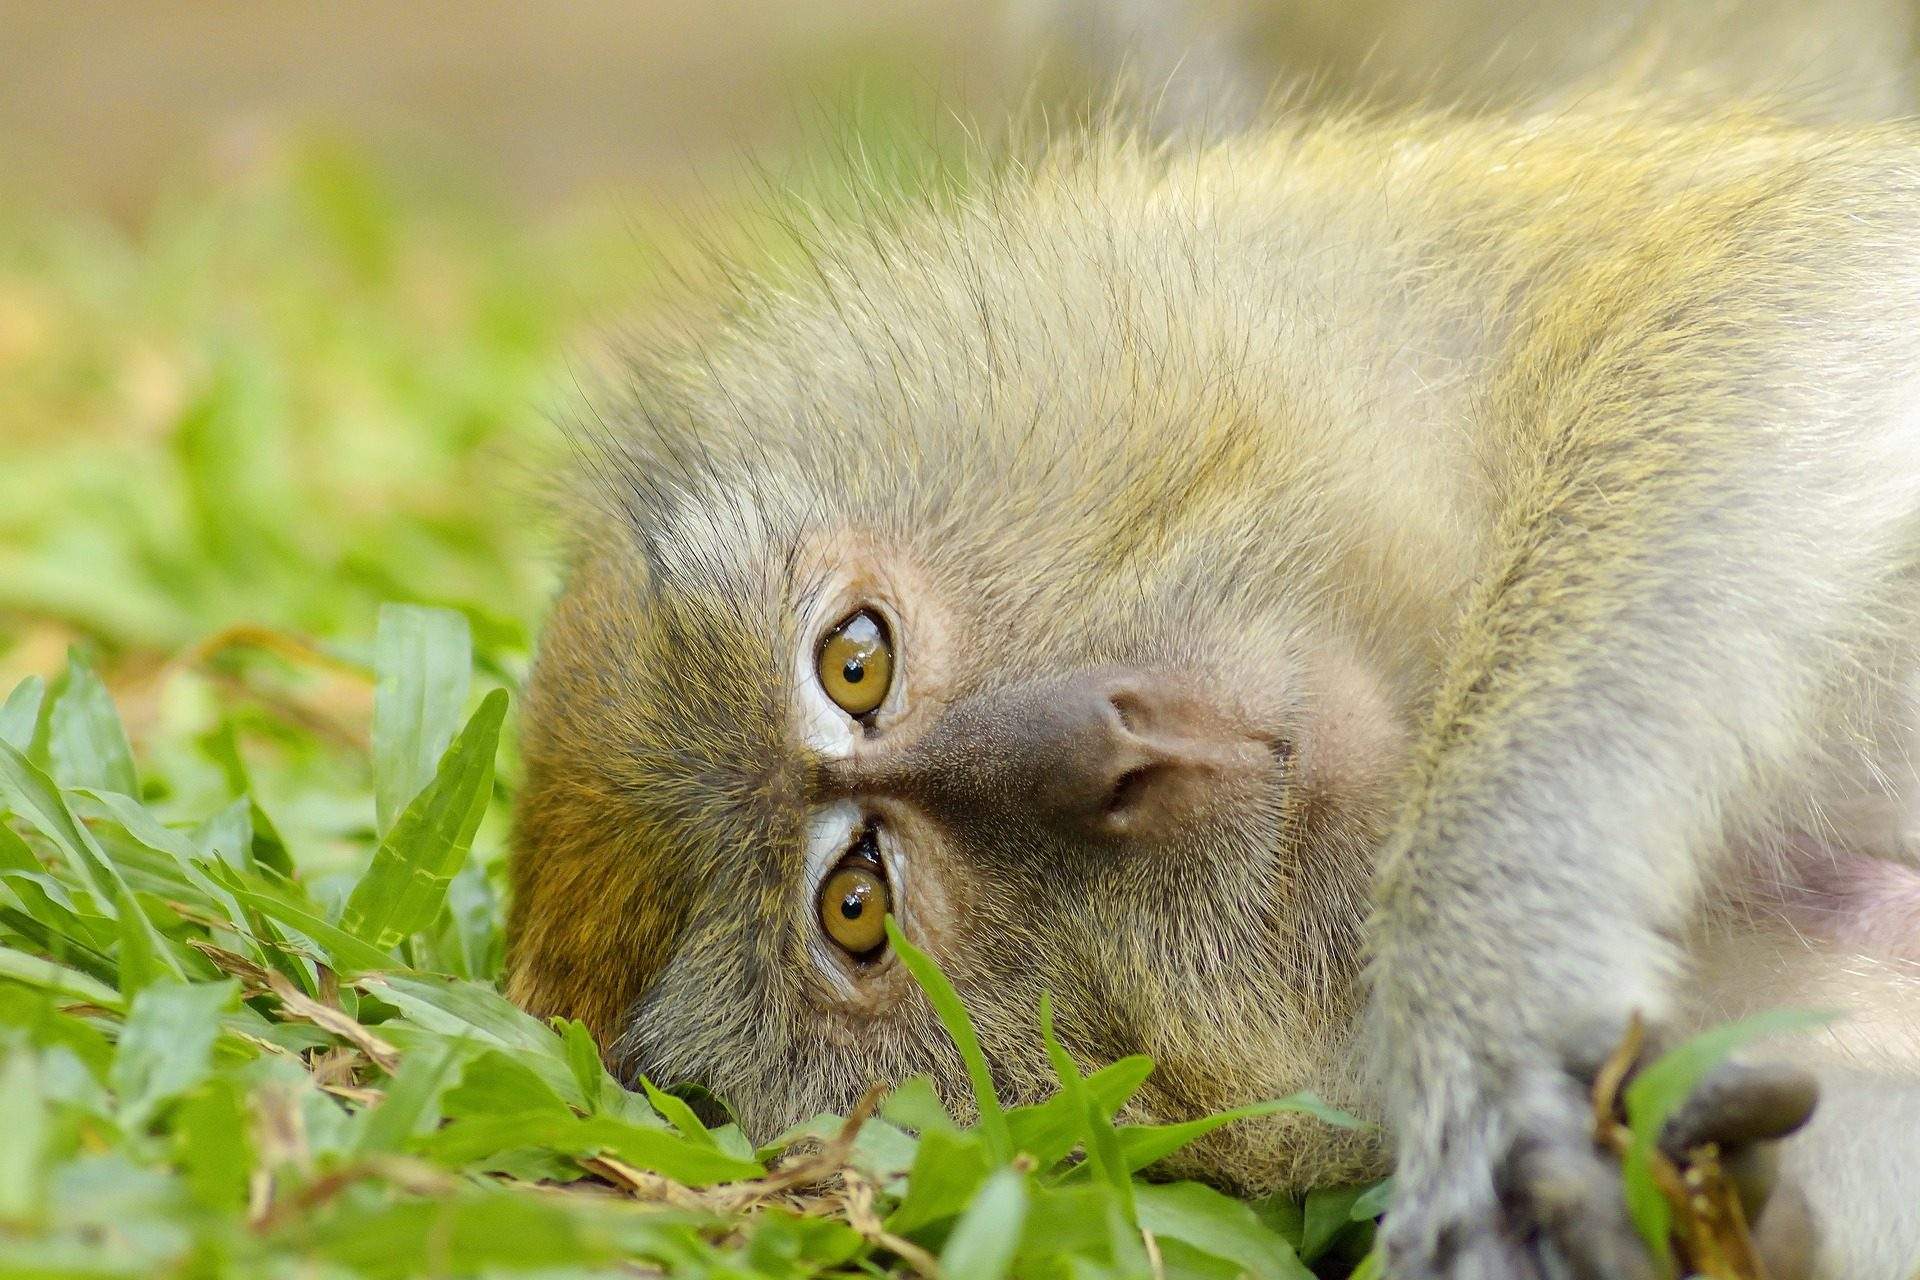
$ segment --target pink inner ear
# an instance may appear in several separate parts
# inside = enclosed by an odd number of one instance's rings
[[[1881,859],[1814,848],[1801,848],[1789,857],[1783,907],[1795,926],[1813,936],[1843,948],[1889,957],[1920,961],[1920,869]]]

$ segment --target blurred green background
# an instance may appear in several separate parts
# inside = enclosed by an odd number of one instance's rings
[[[849,151],[912,152],[952,125],[948,115],[994,103],[1015,74],[1005,24],[993,7],[953,0],[868,5],[846,0],[514,4],[0,3],[0,403],[0,691],[31,674],[55,677],[76,647],[106,676],[163,811],[192,816],[227,793],[212,743],[233,729],[293,843],[317,857],[366,831],[367,653],[382,600],[447,604],[470,616],[479,663],[510,682],[523,665],[555,565],[544,488],[579,375],[603,336],[649,310],[694,243],[753,243],[755,218]]]

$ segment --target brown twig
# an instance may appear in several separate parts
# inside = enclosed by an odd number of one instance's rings
[[[273,971],[267,971],[268,988],[280,1000],[283,1015],[307,1021],[350,1042],[383,1071],[390,1075],[399,1069],[399,1054],[396,1048],[339,1008],[322,1003],[300,991],[285,976]]]
[[[1769,1280],[1755,1245],[1737,1191],[1725,1174],[1717,1145],[1709,1143],[1688,1150],[1684,1162],[1678,1164],[1657,1148],[1648,1153],[1649,1172],[1671,1211],[1670,1246],[1683,1274],[1707,1276],[1717,1280]],[[1634,1145],[1634,1135],[1624,1120],[1623,1089],[1640,1062],[1645,1044],[1645,1029],[1637,1013],[1630,1021],[1622,1039],[1594,1079],[1592,1095],[1595,1143],[1623,1160]]]
[[[173,665],[199,667],[230,648],[250,648],[270,652],[297,664],[319,667],[363,681],[370,680],[372,674],[363,667],[330,654],[315,642],[298,634],[255,623],[235,623],[206,637],[181,653]]]

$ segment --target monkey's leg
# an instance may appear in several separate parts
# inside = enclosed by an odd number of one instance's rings
[[[1833,675],[1854,660],[1891,593],[1920,496],[1915,339],[1899,336],[1868,358],[1858,334],[1914,328],[1920,276],[1910,228],[1887,245],[1847,244],[1846,229],[1797,206],[1783,213],[1785,240],[1748,204],[1703,231],[1584,278],[1531,322],[1488,394],[1490,451],[1507,467],[1495,562],[1467,616],[1425,732],[1406,806],[1378,861],[1369,1018],[1399,1152],[1398,1202],[1388,1221],[1389,1270],[1396,1277],[1636,1276],[1649,1267],[1622,1209],[1617,1172],[1592,1149],[1584,1085],[1571,1068],[1570,1036],[1668,1013],[1676,929],[1693,908],[1731,818],[1762,810],[1767,789],[1803,770],[1843,711],[1827,704]],[[1808,272],[1828,281],[1835,314],[1806,314]],[[1870,281],[1858,253],[1871,249],[1886,274]],[[1814,245],[1841,245],[1833,261],[1815,261]]]

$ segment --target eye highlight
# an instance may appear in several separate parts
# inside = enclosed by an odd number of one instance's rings
[[[886,944],[884,920],[892,905],[885,875],[874,849],[871,830],[863,835],[857,846],[821,884],[817,906],[821,928],[835,944],[854,959],[872,960]]]
[[[894,656],[892,641],[884,620],[871,609],[861,609],[841,621],[821,642],[816,661],[816,676],[825,694],[846,713],[857,718],[870,714],[884,702],[892,683]]]

